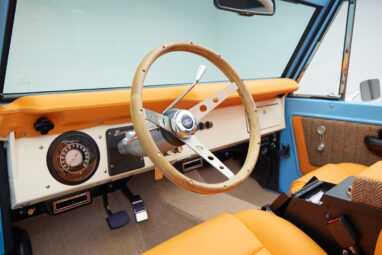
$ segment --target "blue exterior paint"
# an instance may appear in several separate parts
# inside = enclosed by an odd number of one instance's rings
[[[317,99],[298,98],[288,97],[285,102],[285,113],[286,129],[281,132],[280,141],[281,144],[285,143],[290,145],[290,158],[281,158],[280,165],[279,187],[281,192],[288,192],[290,185],[293,181],[301,176],[297,154],[295,140],[292,125],[292,116],[307,116],[319,118],[331,119],[347,121],[382,125],[382,105],[349,102]]]

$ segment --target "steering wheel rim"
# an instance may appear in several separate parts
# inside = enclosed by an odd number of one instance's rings
[[[130,111],[133,124],[137,137],[144,151],[156,167],[158,167],[167,178],[174,183],[186,189],[197,193],[210,194],[225,192],[234,188],[241,184],[251,173],[254,168],[258,157],[261,139],[259,120],[257,109],[251,94],[241,78],[228,62],[218,54],[206,47],[190,42],[169,42],[156,47],[143,58],[137,68],[132,85],[131,92]],[[162,154],[153,139],[147,126],[142,100],[143,85],[147,74],[152,64],[161,56],[168,53],[179,51],[192,53],[201,56],[209,61],[222,71],[229,80],[237,85],[238,89],[237,91],[245,108],[246,114],[248,119],[249,133],[249,145],[246,159],[240,171],[232,178],[220,183],[205,183],[194,180],[181,173],[170,164]]]

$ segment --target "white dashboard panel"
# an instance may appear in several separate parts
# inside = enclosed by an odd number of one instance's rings
[[[107,129],[131,125],[131,123],[123,123],[115,125],[102,125],[86,129],[79,130],[91,136],[99,147],[100,155],[100,160],[98,168],[93,176],[85,182],[74,186],[62,184],[52,177],[47,166],[47,153],[50,145],[59,134],[49,135],[45,135],[36,137],[14,138],[14,133],[10,134],[7,141],[7,156],[12,209],[19,208],[58,197],[78,191],[88,189],[109,182],[147,171],[153,169],[153,165],[149,158],[145,157],[145,167],[109,177],[108,168],[107,149],[105,135]],[[244,109],[242,105],[216,109],[206,116],[205,120],[213,121],[214,125],[212,129],[199,131],[196,134],[200,141],[212,151],[224,148],[247,141],[249,137]],[[284,99],[277,99],[265,101],[256,103],[259,111],[261,131],[262,135],[268,134],[285,128],[284,111]],[[184,146],[183,152],[174,154],[166,157],[171,161],[183,159],[195,154],[188,147]]]

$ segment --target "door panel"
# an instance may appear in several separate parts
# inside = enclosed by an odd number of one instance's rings
[[[339,163],[344,162],[357,163],[369,166],[382,159],[369,151],[364,142],[364,138],[369,135],[373,136],[377,136],[379,130],[382,130],[382,126],[378,125],[367,124],[352,122],[306,117],[302,117],[302,120],[308,153],[311,164],[315,166],[322,166],[328,163]],[[316,148],[320,143],[320,136],[317,131],[318,126],[324,126],[326,131],[323,137],[323,144],[325,145],[324,150],[320,151]]]
[[[364,142],[364,137],[369,135],[373,136],[377,136],[379,130],[382,130],[382,126],[378,125],[358,123],[354,122],[308,117],[293,116],[293,128],[295,136],[297,151],[299,159],[301,173],[305,174],[319,167],[329,163],[337,163],[346,162],[357,163],[369,166],[382,159],[369,151]],[[324,134],[322,142],[326,147],[320,152],[317,148],[320,143],[320,136],[317,131],[318,126],[324,126],[326,130]]]
[[[287,97],[285,101],[285,114],[286,128],[281,132],[280,139],[280,144],[286,144],[290,145],[290,157],[284,157],[280,159],[280,164],[279,187],[281,192],[288,192],[291,183],[296,179],[319,166],[329,162],[355,162],[369,165],[378,160],[382,159],[369,153],[364,145],[363,139],[365,135],[372,135],[376,136],[379,129],[382,129],[382,105],[376,105],[360,103],[329,100],[291,97]],[[315,134],[317,126],[322,124],[326,125],[326,132],[324,138],[324,142],[326,147],[321,156],[315,151],[318,144],[319,137]]]

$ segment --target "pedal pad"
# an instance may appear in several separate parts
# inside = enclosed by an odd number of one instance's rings
[[[131,201],[132,208],[134,213],[136,222],[138,223],[144,221],[148,219],[148,215],[144,204],[142,199],[141,199],[139,195],[135,195]]]
[[[130,218],[126,211],[120,211],[109,215],[106,219],[106,220],[111,230],[112,229],[116,229],[122,227],[126,225],[130,222]]]

